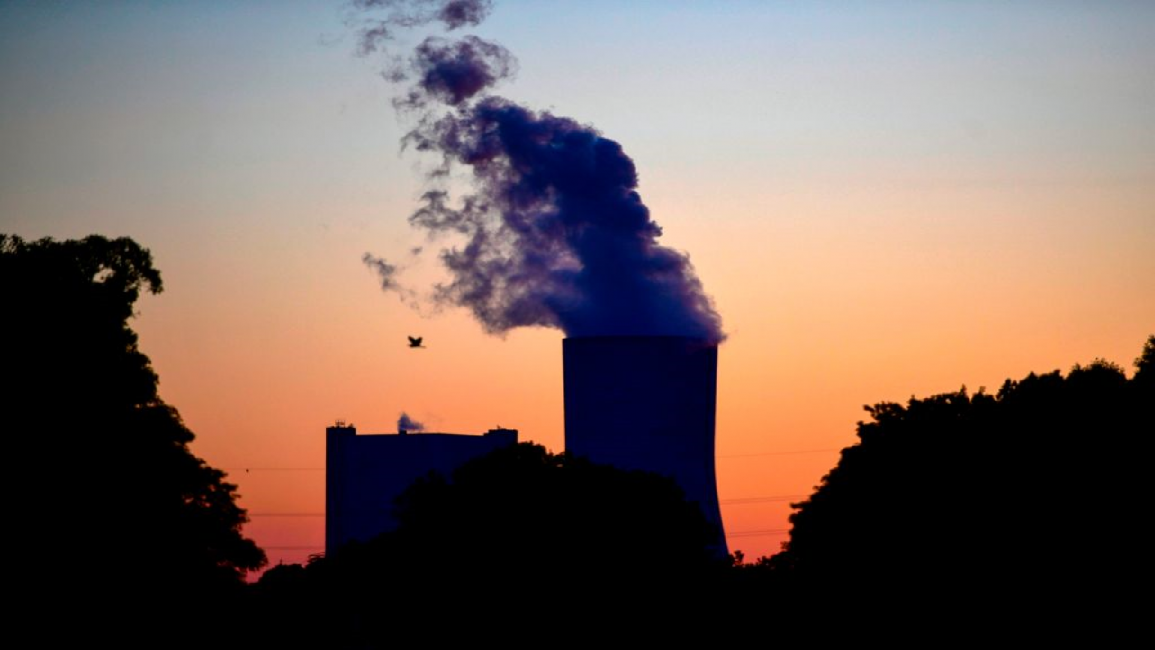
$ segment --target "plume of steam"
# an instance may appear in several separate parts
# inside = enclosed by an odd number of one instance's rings
[[[397,294],[402,303],[420,311],[421,305],[415,291],[402,285],[396,277],[404,268],[392,263],[381,257],[365,252],[362,257],[362,262],[376,274],[382,290],[386,292],[393,292]],[[415,258],[421,251],[421,247],[413,247],[410,252]]]
[[[557,326],[571,336],[618,334],[683,335],[719,341],[722,337],[720,321],[685,255],[657,243],[661,230],[636,192],[637,176],[634,164],[617,143],[568,118],[534,112],[502,99],[489,97],[421,125],[407,137],[420,150],[440,153],[446,164],[463,164],[471,168],[475,191],[454,208],[443,191],[426,192],[423,207],[410,217],[411,224],[432,232],[452,231],[465,235],[465,245],[440,253],[453,280],[436,288],[438,299],[469,307],[488,332],[499,333],[523,325]]]
[[[370,267],[378,276],[383,291],[400,291],[401,288],[395,277],[398,270],[396,265],[391,264],[381,257],[375,256],[367,252],[362,257],[363,263]]]
[[[516,71],[516,60],[502,45],[471,36],[455,41],[430,36],[418,46],[410,62],[411,72],[418,78],[415,86],[406,96],[394,103],[400,108],[424,109],[432,99],[454,106],[459,106],[499,81],[510,77]],[[403,70],[396,70],[391,78],[395,80],[402,80],[409,77]]]
[[[392,78],[412,78],[412,85],[396,105],[419,113],[416,127],[405,136],[405,144],[440,157],[441,165],[430,173],[422,207],[409,217],[410,224],[431,234],[454,233],[464,238],[463,244],[439,253],[451,279],[433,288],[436,302],[468,307],[487,332],[501,334],[520,326],[556,326],[570,336],[609,335],[682,335],[719,342],[724,338],[720,318],[695,273],[687,255],[658,243],[662,231],[637,193],[637,170],[620,145],[591,127],[548,112],[536,112],[485,92],[515,72],[514,57],[499,45],[469,35],[457,41],[429,37],[416,48],[406,69]],[[473,190],[456,200],[439,183],[457,166],[470,171]],[[433,17],[442,3],[421,3]]]
[[[413,419],[406,413],[402,412],[398,418],[397,425],[398,432],[419,432],[425,430],[425,425]]]
[[[380,50],[385,42],[392,38],[397,28],[407,29],[435,22],[441,23],[446,29],[451,31],[462,27],[479,25],[492,10],[492,0],[354,0],[353,7],[365,12],[382,11],[384,16],[365,20],[361,29],[358,49],[360,54],[367,55]]]

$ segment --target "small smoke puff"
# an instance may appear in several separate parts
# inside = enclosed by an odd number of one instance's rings
[[[425,425],[413,419],[406,413],[402,412],[399,417],[397,423],[397,427],[398,431],[416,432],[425,430]]]
[[[448,30],[453,30],[463,26],[475,26],[481,23],[488,15],[492,8],[491,0],[451,0],[446,2],[438,13],[438,17],[445,25]]]
[[[388,24],[382,21],[377,21],[370,26],[362,29],[360,34],[357,51],[360,56],[367,56],[378,51],[381,47],[382,42],[386,41],[391,38],[392,34]]]
[[[382,289],[387,291],[392,290],[399,290],[400,288],[395,278],[398,268],[394,265],[389,263],[383,258],[375,256],[367,252],[362,257],[363,262],[377,273]]]
[[[460,209],[451,208],[449,193],[443,190],[429,190],[422,195],[421,200],[425,204],[409,217],[410,224],[427,230],[431,234],[450,231],[472,236],[479,230],[479,226],[484,223],[487,206],[474,197],[466,197]],[[433,150],[419,146],[418,150]]]
[[[492,0],[354,0],[353,7],[363,11],[382,10],[388,12],[385,20],[402,27],[414,27],[434,21],[440,21],[450,30],[468,25],[473,26],[480,24],[492,10]]]
[[[358,53],[365,56],[380,50],[384,42],[392,40],[394,28],[408,29],[439,21],[450,31],[466,26],[478,26],[488,15],[492,8],[492,0],[354,0],[353,6],[360,11],[384,11],[385,17],[363,21],[366,26],[361,29]]]
[[[470,35],[460,40],[452,41],[430,36],[418,46],[411,61],[411,67],[417,79],[416,86],[400,104],[410,107],[423,106],[427,98],[433,98],[452,106],[459,106],[499,82],[512,76],[516,70],[516,59],[502,46]]]

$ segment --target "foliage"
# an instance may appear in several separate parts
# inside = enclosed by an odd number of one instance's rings
[[[858,424],[859,443],[843,450],[840,460],[809,498],[793,507],[791,538],[770,562],[776,570],[811,588],[833,590],[853,599],[882,585],[898,593],[931,595],[966,587],[998,587],[997,595],[1007,598],[1046,592],[1069,595],[1072,583],[1090,590],[1124,578],[1146,552],[1139,548],[1141,513],[1147,510],[1144,441],[1155,428],[1155,389],[1141,377],[1149,372],[1155,340],[1152,336],[1137,366],[1140,371],[1129,381],[1119,366],[1102,360],[1072,369],[1065,377],[1057,371],[1005,382],[996,395],[961,391],[912,400],[905,405],[882,403],[866,407],[872,419]]]
[[[1140,356],[1134,360],[1134,364],[1136,371],[1133,381],[1148,387],[1155,383],[1155,335],[1151,335],[1148,339]]]
[[[158,397],[158,379],[128,322],[142,290],[158,294],[164,286],[148,251],[128,238],[109,239],[93,235],[80,240],[27,242],[16,236],[0,235],[0,292],[6,307],[0,328],[7,388],[2,417],[17,466],[9,478],[10,494],[19,494],[20,550],[30,578],[50,585],[60,597],[95,604],[115,584],[119,593],[177,603],[240,588],[245,573],[265,564],[264,553],[240,532],[247,513],[237,505],[235,486],[188,449],[193,437],[174,408]]]
[[[432,614],[460,623],[471,618],[504,620],[512,610],[522,614],[522,623],[534,613],[543,630],[560,611],[579,600],[603,613],[597,624],[632,610],[638,601],[673,601],[695,593],[695,588],[727,565],[710,550],[715,535],[696,505],[688,502],[673,480],[645,472],[620,470],[567,455],[554,455],[538,445],[522,443],[471,461],[447,478],[433,474],[410,487],[397,501],[398,529],[363,544],[353,543],[299,571],[286,569],[267,572],[255,589],[263,613],[298,620],[308,613],[323,629],[358,629],[370,640],[383,632],[422,626]],[[297,614],[287,602],[293,593]]]

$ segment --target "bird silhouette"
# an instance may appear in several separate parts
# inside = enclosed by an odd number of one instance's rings
[[[424,348],[423,344],[422,346],[423,337],[418,337],[408,336],[409,346],[411,348]]]

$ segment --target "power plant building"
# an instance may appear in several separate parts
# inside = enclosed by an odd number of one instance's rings
[[[566,452],[625,470],[645,470],[673,478],[717,531],[715,548],[720,555],[728,552],[717,494],[715,463],[715,434],[717,378],[717,344],[704,339],[679,336],[589,336],[565,338],[563,344],[564,418]],[[516,429],[493,429],[483,435],[400,432],[396,434],[358,435],[354,427],[340,423],[326,429],[326,553],[352,540],[366,541],[396,527],[392,501],[416,480],[434,471],[447,477],[466,461],[519,441]]]
[[[716,527],[718,554],[727,552],[717,494],[715,467],[715,431],[717,371],[717,345],[703,339],[675,336],[593,336],[568,338],[563,341],[564,414],[566,451],[604,465],[655,472],[675,479],[691,501],[697,502],[707,520]]]
[[[397,526],[393,514],[393,500],[419,478],[434,471],[447,477],[465,462],[500,448],[518,443],[518,430],[495,428],[482,435],[470,435],[439,433],[409,433],[403,430],[395,434],[358,434],[354,426],[339,422],[326,430],[326,512],[325,549],[330,553],[351,540],[366,541]]]

